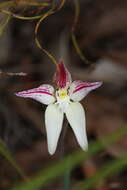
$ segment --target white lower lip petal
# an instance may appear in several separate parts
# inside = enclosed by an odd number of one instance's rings
[[[81,104],[78,102],[71,102],[66,112],[66,116],[70,125],[72,128],[74,132],[76,137],[79,144],[83,150],[87,150],[88,149],[88,145],[86,131],[86,130],[85,113],[83,108]]]
[[[51,104],[46,108],[45,115],[45,121],[47,136],[48,146],[48,150],[51,155],[54,154],[54,153],[56,149],[59,137],[62,129],[63,119],[63,112],[60,112],[58,108],[58,105],[56,104]]]

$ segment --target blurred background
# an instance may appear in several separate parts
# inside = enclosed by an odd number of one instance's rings
[[[46,19],[41,23],[38,32],[38,38],[43,48],[49,51],[58,61],[61,57],[70,71],[74,80],[77,79],[85,81],[103,81],[103,86],[89,94],[82,102],[86,111],[87,128],[89,143],[99,139],[103,143],[104,136],[108,136],[117,129],[123,127],[127,122],[127,20],[127,0],[78,0],[78,6],[80,6],[79,16],[75,28],[75,35],[80,49],[85,57],[89,61],[83,61],[76,51],[72,41],[71,34],[74,23],[76,9],[74,0],[66,0],[64,6]],[[8,149],[15,158],[18,164],[30,178],[36,174],[39,170],[45,168],[55,161],[61,159],[61,147],[59,146],[54,156],[48,155],[44,118],[45,106],[33,100],[16,97],[14,93],[20,91],[36,87],[42,84],[53,83],[52,79],[56,68],[52,62],[37,46],[35,42],[35,28],[38,20],[35,19],[27,20],[23,18],[33,17],[37,15],[45,14],[51,7],[53,1],[43,0],[38,1],[30,0],[9,0],[4,1],[0,0],[0,69],[1,73],[0,78],[0,137],[7,146]],[[107,161],[119,158],[122,154],[127,152],[127,138],[124,136],[111,146],[105,146],[105,150],[95,155],[88,160],[72,170],[71,179],[71,186],[77,182],[82,181],[96,174],[100,167],[104,165]],[[2,155],[0,155],[0,190],[5,190],[11,188],[15,183],[24,181],[16,171]],[[107,178],[93,188],[93,190],[123,190],[127,189],[127,167],[117,174]],[[68,127],[64,145],[65,155],[79,149],[78,145],[71,129]],[[63,182],[60,178],[45,187],[44,190],[60,190]],[[28,73],[26,76],[8,75],[3,72],[21,73],[20,72]],[[34,5],[35,2],[40,3],[46,2],[47,6]],[[61,1],[54,1],[56,6],[60,7]]]

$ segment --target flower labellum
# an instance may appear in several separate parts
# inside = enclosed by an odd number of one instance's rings
[[[54,87],[50,85],[46,84],[44,84],[36,88],[16,93],[16,95],[22,97],[35,99],[35,100],[40,102],[40,103],[48,105],[45,112],[45,123],[47,136],[48,146],[48,150],[51,155],[56,151],[58,141],[62,128],[63,120],[65,115],[73,131],[80,146],[83,150],[87,150],[88,146],[88,144],[86,132],[86,127],[85,114],[83,106],[79,103],[89,92],[101,86],[103,82],[84,82],[79,80],[75,81],[72,82],[71,77],[71,75],[65,66],[62,60],[58,64],[57,70],[54,78],[58,89],[54,90]]]

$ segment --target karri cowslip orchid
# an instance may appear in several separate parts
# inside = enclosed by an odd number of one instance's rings
[[[85,113],[83,107],[79,102],[80,101],[92,90],[93,90],[101,86],[102,82],[83,82],[79,80],[77,81],[73,81],[72,83],[71,76],[71,75],[67,69],[62,61],[61,60],[58,64],[57,70],[54,77],[57,87],[55,91],[52,85],[44,84],[36,88],[29,90],[16,93],[16,95],[21,97],[34,99],[40,102],[41,103],[48,105],[45,112],[45,123],[47,135],[48,146],[48,150],[50,154],[54,154],[62,128],[63,121],[64,115],[65,114],[70,125],[76,137],[79,144],[83,150],[87,150],[88,146],[86,131]]]

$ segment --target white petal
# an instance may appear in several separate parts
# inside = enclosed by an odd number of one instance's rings
[[[88,146],[86,131],[86,130],[85,113],[83,108],[81,104],[78,102],[72,102],[68,107],[68,109],[66,113],[66,114],[68,121],[74,132],[76,137],[79,144],[83,150],[87,150]]]
[[[19,92],[14,95],[26,98],[31,98],[37,100],[35,101],[39,101],[39,102],[47,105],[53,103],[55,100],[55,98],[53,94],[54,92],[54,88],[50,85],[45,84],[40,86],[39,87],[24,91]]]
[[[51,155],[54,154],[55,150],[56,150],[57,144],[60,134],[62,128],[63,118],[63,112],[62,112],[58,109],[58,105],[54,104],[49,104],[47,108],[45,114],[45,120],[46,128],[47,136],[48,146],[48,150]]]
[[[83,99],[89,92],[101,86],[102,84],[102,82],[86,82],[78,81],[74,81],[71,85],[69,90],[70,98],[74,101],[79,101]]]

